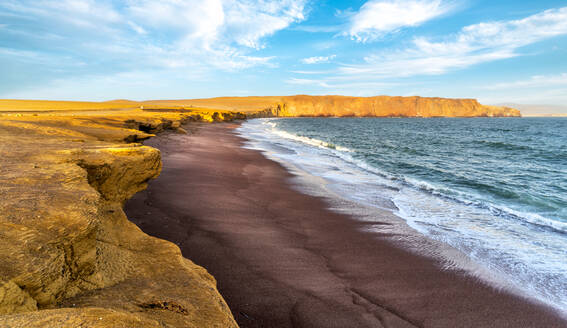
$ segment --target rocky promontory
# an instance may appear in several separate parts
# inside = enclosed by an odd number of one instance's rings
[[[279,116],[332,116],[343,117],[347,116],[368,117],[497,117],[520,116],[520,111],[505,107],[499,107],[482,105],[473,99],[458,99],[414,97],[397,97],[381,96],[375,97],[311,96],[301,96],[284,97],[282,104],[277,104],[275,110]]]
[[[230,310],[216,288],[215,279],[203,268],[184,258],[177,245],[145,234],[125,216],[122,208],[125,200],[146,187],[147,181],[158,176],[161,169],[160,151],[138,143],[160,131],[169,130],[186,133],[180,125],[189,121],[211,122],[244,118],[242,114],[219,111],[155,108],[141,109],[128,110],[64,111],[0,111],[0,327],[237,327]]]
[[[301,116],[316,117],[406,117],[517,117],[521,115],[519,111],[514,108],[482,105],[476,99],[460,99],[415,97],[393,97],[387,96],[365,97],[333,96],[318,96],[299,95],[295,96],[271,97],[226,97],[202,99],[160,101],[149,101],[153,104],[184,105],[193,105],[197,106],[249,112],[254,116],[270,116],[293,117]]]

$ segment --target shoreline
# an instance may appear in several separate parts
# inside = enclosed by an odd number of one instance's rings
[[[162,134],[145,143],[161,150],[164,169],[160,177],[150,183],[148,189],[135,195],[126,205],[127,216],[148,234],[174,242],[180,247],[184,256],[205,267],[218,280],[218,287],[241,327],[277,326],[282,327],[310,326],[365,327],[467,327],[521,326],[526,327],[557,327],[567,324],[555,311],[508,292],[491,287],[473,277],[442,269],[440,263],[394,244],[382,236],[362,231],[368,224],[341,213],[332,212],[324,199],[300,193],[291,182],[293,174],[258,151],[243,148],[245,140],[232,132],[238,124],[225,123],[198,127],[191,136]]]
[[[244,122],[237,130],[240,136],[246,139],[245,148],[261,151],[266,157],[279,163],[294,175],[292,182],[296,189],[306,194],[324,198],[332,210],[349,215],[355,219],[369,222],[368,231],[375,232],[382,237],[386,232],[392,235],[389,239],[406,249],[413,249],[419,255],[425,255],[443,263],[445,270],[462,271],[481,280],[497,289],[503,289],[558,311],[562,316],[567,317],[566,307],[562,303],[564,291],[557,278],[551,281],[551,286],[545,282],[552,277],[544,271],[540,275],[532,271],[515,272],[505,271],[514,268],[504,263],[514,263],[514,259],[521,260],[511,248],[492,248],[493,252],[481,247],[476,250],[470,246],[470,235],[443,235],[443,229],[429,229],[425,222],[435,225],[435,219],[421,221],[407,210],[417,203],[427,204],[420,193],[430,196],[434,186],[426,186],[425,191],[417,180],[399,179],[378,168],[372,167],[364,160],[351,156],[357,146],[343,141],[340,146],[329,143],[329,139],[314,137],[298,132],[289,132],[284,128],[290,126],[281,121],[294,120],[277,118]],[[563,232],[557,221],[537,221],[527,216],[520,220],[516,217],[506,217],[501,226],[511,227],[525,221],[533,224],[536,229],[543,227],[546,231]],[[524,240],[539,240],[537,231],[530,235],[521,229],[513,231],[523,232]],[[454,205],[449,203],[442,207],[436,204],[437,208],[446,213],[451,213]],[[501,239],[491,239],[504,244],[510,244],[510,236],[500,235]],[[540,279],[541,285],[530,285],[530,277]],[[462,202],[463,198],[447,196],[452,201]],[[501,218],[488,216],[485,224]],[[462,248],[456,236],[466,238]],[[379,224],[371,225],[377,219],[381,222],[388,221],[389,225]],[[350,119],[341,119],[346,125]],[[455,226],[443,225],[449,230]],[[428,218],[435,218],[437,214],[433,213]],[[556,262],[546,256],[546,261]],[[555,285],[555,290],[545,289]],[[475,255],[485,252],[483,257]],[[472,226],[471,233],[478,226]],[[401,164],[406,162],[400,157]]]

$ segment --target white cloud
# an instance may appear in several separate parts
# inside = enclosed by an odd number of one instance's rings
[[[138,25],[130,21],[128,21],[128,25],[137,33],[143,35],[147,34],[147,31],[145,29]]]
[[[286,28],[295,22],[299,22],[305,19],[304,13],[306,0],[290,0],[276,1],[254,0],[192,0],[188,1],[168,0],[159,1],[149,0],[143,0],[137,2],[127,9],[137,20],[137,24],[141,25],[145,23],[158,31],[163,30],[178,34],[181,46],[192,47],[196,44],[201,45],[205,48],[214,48],[217,44],[228,45],[234,44],[255,49],[262,48],[261,38],[272,35],[276,32]]]
[[[416,76],[438,75],[479,64],[525,55],[521,48],[555,36],[567,35],[567,7],[548,10],[517,20],[486,22],[465,27],[455,34],[439,38],[414,38],[408,47],[395,50],[386,50],[366,56],[363,62],[355,64],[342,64],[333,69],[291,71],[302,77],[295,79],[289,79],[286,83],[319,86],[334,88],[333,92],[344,90],[357,90],[371,94],[376,94],[377,90],[383,90],[395,82],[405,81],[404,85],[413,82],[405,78]],[[556,100],[561,99],[559,90],[564,91],[567,84],[567,73],[556,75],[536,76],[524,81],[497,84],[486,88],[502,91],[507,88],[528,88],[556,86],[553,92],[542,93]]]
[[[136,64],[149,68],[194,68],[198,66],[206,66],[228,70],[233,70],[262,65],[271,65],[274,57],[253,55],[254,51],[263,47],[264,38],[305,19],[305,0],[162,0],[126,0],[119,2],[108,0],[3,0],[0,4],[0,12],[18,19],[18,30],[8,30],[10,34],[26,37],[37,44],[32,51],[41,52],[59,51],[66,48],[70,53],[97,54],[96,64],[106,60],[116,66],[127,66],[125,70],[132,70]],[[60,40],[51,44],[38,42],[41,36],[49,33],[61,36]]]
[[[371,95],[375,95],[376,90],[379,89],[394,87],[399,85],[399,83],[385,82],[365,82],[343,83],[334,83],[316,79],[291,78],[284,81],[288,84],[296,85],[315,86],[323,87],[323,88],[335,90],[349,90],[351,94],[353,90],[367,89],[371,89],[373,90],[367,94]]]
[[[324,87],[328,88],[330,86],[326,83],[318,80],[313,79],[291,78],[285,81],[285,82],[289,84],[300,85],[308,85]]]
[[[161,1],[145,0],[133,2],[126,10],[126,14],[132,18],[132,21],[141,26],[150,33],[161,34],[166,38],[177,43],[176,48],[193,48],[197,47],[207,49],[213,47],[219,36],[222,27],[225,23],[225,13],[222,0],[195,1],[188,1],[166,0]]]
[[[304,13],[306,0],[285,0],[277,1],[255,0],[215,0],[203,1],[199,0],[183,1],[173,0],[155,1],[141,0],[127,10],[136,20],[136,24],[140,25],[150,34],[165,34],[174,40],[165,45],[157,45],[167,52],[166,57],[174,57],[167,60],[168,66],[174,65],[180,67],[193,65],[197,61],[204,62],[214,67],[229,70],[241,69],[261,65],[270,65],[274,57],[263,57],[249,55],[251,51],[260,49],[264,46],[262,40],[278,31],[286,28],[295,22],[305,19]]]
[[[453,3],[441,0],[368,0],[359,10],[350,17],[350,23],[347,30],[341,33],[359,42],[365,42],[374,40],[383,36],[388,33],[393,32],[405,27],[413,27],[421,25],[425,22],[445,14],[452,10],[455,7]]]
[[[226,6],[227,20],[226,32],[233,37],[238,44],[248,47],[258,49],[263,47],[260,40],[265,37],[274,34],[275,32],[286,28],[295,22],[299,22],[305,19],[304,13],[306,0],[281,0],[272,2],[260,1],[228,1]]]
[[[331,55],[329,56],[317,56],[305,58],[301,60],[302,63],[307,64],[315,64],[328,63],[335,58],[336,58],[336,55]]]
[[[499,83],[486,86],[482,87],[484,89],[492,90],[499,89],[497,90],[506,89],[514,89],[537,88],[546,88],[556,86],[567,86],[567,73],[562,73],[555,75],[540,75],[532,76],[528,79],[510,82]]]
[[[552,103],[559,104],[563,104],[567,103],[567,73],[549,75],[537,75],[521,80],[491,84],[477,87],[482,94],[481,98],[488,103],[496,103],[507,102],[518,103],[547,104]]]
[[[522,19],[506,21],[481,23],[464,27],[459,33],[443,38],[440,42],[421,37],[414,39],[411,47],[396,51],[387,51],[367,56],[364,64],[344,65],[339,68],[339,74],[350,76],[354,75],[372,77],[405,77],[419,75],[431,75],[442,74],[455,69],[461,69],[477,64],[514,57],[523,55],[517,51],[522,47],[556,36],[567,34],[567,7],[545,11]]]
[[[38,85],[16,90],[10,93],[10,98],[29,99],[31,94],[36,99],[62,100],[67,99],[95,101],[109,100],[109,96],[115,99],[131,99],[133,89],[140,98],[131,100],[140,100],[172,98],[179,97],[178,90],[183,90],[189,94],[193,90],[199,88],[199,82],[207,78],[207,73],[199,70],[191,71],[188,81],[187,72],[182,72],[176,69],[151,71],[143,70],[132,72],[123,72],[105,75],[88,75],[54,79]],[[89,85],[88,92],[85,92],[85,85]],[[167,73],[167,79],[162,78]],[[203,94],[205,90],[200,90]]]
[[[499,90],[500,92],[491,93],[487,91],[486,94],[479,94],[478,99],[481,103],[490,104],[510,103],[529,104],[551,104],[562,106],[567,103],[567,87],[561,87],[563,88],[541,89],[536,92],[519,92],[516,90],[510,90],[507,92],[503,92],[503,90]]]

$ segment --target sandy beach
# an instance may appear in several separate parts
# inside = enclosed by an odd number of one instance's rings
[[[167,133],[151,139],[144,143],[162,150],[163,170],[159,178],[149,183],[148,189],[137,194],[127,202],[125,210],[128,218],[148,234],[171,241],[179,246],[184,256],[204,267],[217,279],[218,288],[241,327],[567,327],[567,321],[552,310],[506,291],[496,289],[474,277],[443,269],[438,261],[401,248],[380,234],[364,232],[365,223],[347,215],[332,212],[324,199],[302,194],[291,183],[292,174],[257,151],[242,148],[244,140],[234,133],[239,124],[224,123],[209,125],[189,125],[190,135]]]

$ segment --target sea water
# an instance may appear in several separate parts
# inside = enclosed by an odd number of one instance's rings
[[[567,118],[302,118],[284,119],[250,119],[239,128],[239,132],[249,140],[249,147],[269,152],[272,158],[286,162],[324,180],[327,187],[340,196],[362,205],[391,210],[418,232],[456,248],[487,270],[507,280],[527,294],[562,311],[567,311]]]

